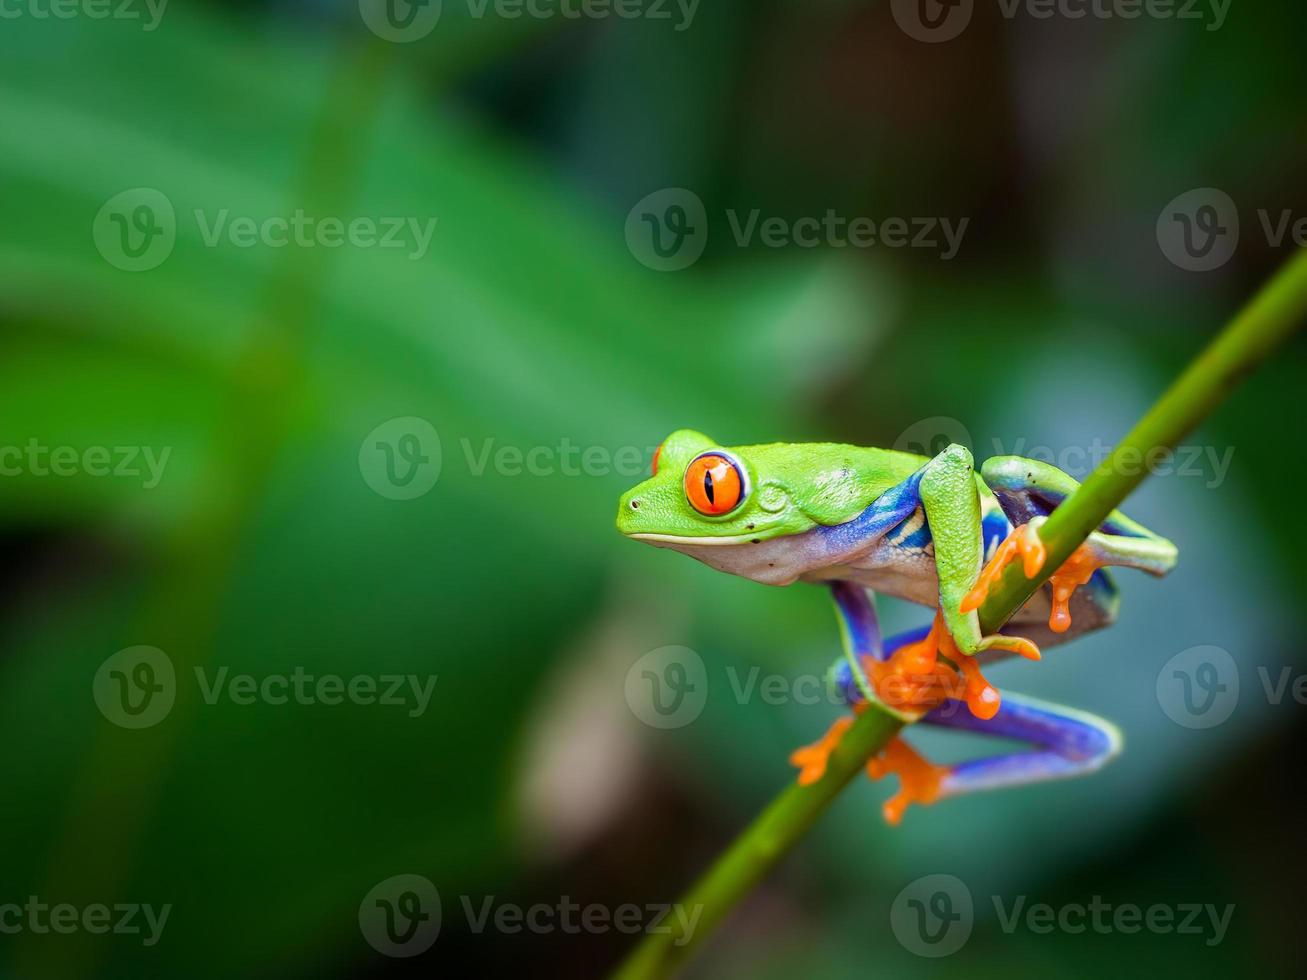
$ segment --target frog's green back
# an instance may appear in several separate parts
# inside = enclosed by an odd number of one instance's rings
[[[927,462],[926,457],[900,451],[835,443],[772,443],[728,448],[752,467],[760,485],[774,484],[783,487],[803,512],[816,523],[829,526],[844,523],[855,518],[887,490],[907,479]]]

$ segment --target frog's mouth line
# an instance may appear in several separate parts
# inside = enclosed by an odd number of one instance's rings
[[[747,535],[704,537],[697,537],[652,533],[633,533],[628,535],[631,539],[646,541],[652,544],[659,545],[723,546],[744,544],[757,540],[757,535]]]

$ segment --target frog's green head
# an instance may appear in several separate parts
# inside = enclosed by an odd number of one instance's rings
[[[629,537],[686,553],[719,569],[777,585],[792,581],[811,565],[811,541],[801,545],[798,538],[819,525],[834,525],[854,518],[865,506],[850,454],[854,447],[786,444],[723,447],[701,432],[682,428],[668,436],[655,454],[653,475],[621,496],[616,521],[618,530]]]

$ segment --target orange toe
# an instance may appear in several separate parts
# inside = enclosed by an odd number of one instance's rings
[[[914,750],[903,739],[895,737],[880,753],[867,764],[866,771],[870,778],[879,779],[891,773],[898,774],[900,782],[899,791],[883,804],[883,813],[887,822],[893,825],[898,825],[908,806],[913,803],[929,805],[940,797],[943,780],[948,771],[947,767],[932,764]]]
[[[1102,566],[1088,545],[1081,544],[1059,569],[1050,576],[1049,583],[1052,594],[1052,606],[1049,622],[1050,630],[1059,633],[1067,632],[1071,625],[1069,603],[1075,589],[1087,583],[1095,571]]]
[[[793,750],[789,762],[800,769],[798,783],[804,786],[809,785],[821,779],[826,770],[830,754],[835,750],[846,731],[854,723],[851,717],[845,716],[836,720],[825,734],[816,743]]]
[[[1014,528],[999,546],[990,560],[982,570],[975,584],[959,605],[959,610],[964,614],[979,608],[996,582],[1000,579],[1007,566],[1020,554],[1026,578],[1033,578],[1042,568],[1048,554],[1034,525],[1025,524]]]
[[[973,716],[982,720],[988,720],[994,717],[1001,706],[1001,697],[997,689],[990,685],[982,675],[979,666],[973,657],[959,656],[958,665],[964,682],[962,696]]]

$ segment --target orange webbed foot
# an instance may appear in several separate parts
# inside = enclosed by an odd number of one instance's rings
[[[886,745],[880,754],[868,762],[866,772],[871,779],[877,780],[891,773],[898,774],[901,788],[883,805],[883,814],[889,824],[898,825],[907,807],[913,803],[929,805],[940,797],[943,780],[948,771],[947,767],[931,764],[900,738],[896,737]]]
[[[820,780],[825,773],[830,754],[835,750],[843,736],[854,721],[851,717],[845,716],[836,720],[825,734],[816,743],[793,750],[789,760],[792,765],[800,768],[798,779],[799,785],[806,786]]]
[[[1047,556],[1046,550],[1039,537],[1037,524],[1029,523],[1014,528],[999,546],[990,560],[981,571],[974,586],[958,606],[963,614],[978,609],[1006,568],[1019,554],[1022,559],[1024,572],[1027,578],[1033,578],[1042,568]]]
[[[983,678],[976,658],[962,654],[948,632],[941,613],[937,612],[931,630],[921,640],[904,645],[885,662],[865,658],[863,664],[880,701],[890,707],[903,711],[927,711],[950,699],[963,701],[976,718],[989,719],[997,713],[1001,705],[1000,693]],[[1028,640],[1012,636],[1010,650],[1039,660],[1038,648]]]
[[[864,666],[879,700],[890,707],[905,711],[925,711],[942,703],[956,684],[957,675],[951,665],[939,656],[941,650],[947,656],[952,646],[941,615],[937,613],[930,630],[922,639],[902,646],[884,662],[864,658]]]

